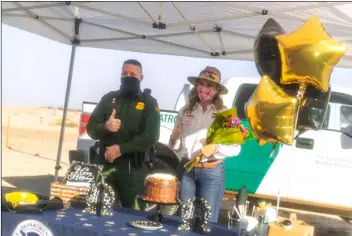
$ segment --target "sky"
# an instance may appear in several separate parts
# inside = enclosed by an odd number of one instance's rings
[[[112,50],[77,47],[69,104],[70,109],[80,109],[83,101],[98,102],[105,93],[119,88],[120,82],[121,65],[125,60],[133,58],[139,60],[143,66],[144,79],[142,83],[142,88],[152,88],[152,95],[158,100],[159,108],[173,110],[178,96],[184,85],[187,81],[187,77],[196,75],[208,65],[218,67],[221,71],[223,79],[234,77],[259,77],[254,62],[195,58],[127,52]],[[63,107],[68,75],[71,47],[42,37],[37,35],[2,24],[2,103],[6,105],[33,106],[46,106]],[[338,85],[352,88],[352,69],[335,68],[331,77],[331,85]]]

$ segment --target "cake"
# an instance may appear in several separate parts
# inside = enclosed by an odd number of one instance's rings
[[[156,202],[161,203],[177,203],[179,202],[178,198],[179,188],[179,183],[176,177],[172,175],[168,174],[167,174],[155,173],[157,174],[153,174],[146,177],[145,185],[145,189],[143,198],[144,200]]]

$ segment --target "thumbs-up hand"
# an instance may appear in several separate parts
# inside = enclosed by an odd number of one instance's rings
[[[172,141],[172,142],[176,142],[176,140],[178,140],[181,136],[181,124],[180,120],[177,120],[176,126],[174,128],[170,137]]]
[[[104,126],[108,131],[113,132],[117,132],[119,129],[121,125],[121,120],[119,119],[115,119],[116,111],[117,110],[113,109],[109,119],[105,124]]]

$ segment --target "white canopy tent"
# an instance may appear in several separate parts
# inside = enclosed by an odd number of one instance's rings
[[[329,34],[335,38],[348,44],[349,50],[339,63],[338,67],[352,68],[352,3],[344,2],[65,2],[2,2],[2,22],[8,25],[66,44],[72,45],[72,50],[67,85],[55,173],[56,180],[60,168],[61,155],[74,62],[76,46],[112,49],[139,52],[207,58],[242,60],[254,61],[253,46],[255,37],[267,19],[271,17],[281,24],[288,33],[298,28],[314,14],[317,14]]]

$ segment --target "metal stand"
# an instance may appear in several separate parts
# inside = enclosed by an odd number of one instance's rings
[[[155,213],[152,213],[154,214],[150,216],[150,220],[154,221],[156,223],[163,223],[166,219],[166,218],[162,213],[160,209],[160,206],[163,205],[178,205],[181,203],[178,201],[174,203],[163,203],[157,202],[146,200],[140,195],[138,195],[137,198],[142,201],[146,203],[154,204],[158,205],[157,206]]]
[[[165,217],[163,215],[160,210],[160,204],[157,204],[157,208],[155,213],[151,216],[151,220],[157,223],[163,223],[165,221]]]

